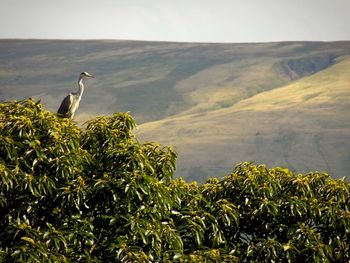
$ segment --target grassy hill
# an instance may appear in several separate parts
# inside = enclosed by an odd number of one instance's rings
[[[347,176],[350,169],[350,113],[349,97],[350,93],[350,42],[298,42],[239,44],[174,43],[162,42],[110,41],[4,40],[0,40],[0,98],[4,100],[31,97],[41,100],[48,109],[56,111],[64,96],[77,88],[77,76],[82,71],[93,73],[97,78],[86,82],[87,89],[77,114],[77,121],[82,122],[92,116],[120,111],[130,111],[140,125],[138,131],[142,139],[162,142],[176,147],[179,153],[178,175],[201,181],[206,177],[225,175],[237,162],[250,160],[271,165],[283,166],[302,172],[313,170],[327,171],[336,177]]]
[[[176,145],[180,154],[179,166],[180,174],[188,173],[190,177],[196,178],[197,174],[204,174],[208,177],[219,173],[224,174],[233,164],[246,160],[284,166],[304,172],[316,169],[340,176],[347,176],[350,169],[350,153],[349,149],[350,135],[350,59],[346,59],[325,70],[293,82],[282,87],[260,93],[247,99],[242,100],[232,106],[202,114],[192,114],[168,118],[163,120],[144,124],[139,127],[141,134],[145,140],[154,138],[163,143]]]

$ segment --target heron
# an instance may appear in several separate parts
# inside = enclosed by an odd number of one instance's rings
[[[57,112],[59,116],[66,118],[70,118],[72,119],[79,105],[84,89],[83,79],[86,77],[93,78],[93,75],[92,75],[87,72],[82,72],[79,76],[78,85],[79,83],[79,88],[77,92],[73,92],[66,96],[63,100]]]

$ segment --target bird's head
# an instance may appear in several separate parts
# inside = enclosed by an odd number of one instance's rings
[[[81,79],[83,77],[89,77],[93,78],[95,77],[87,72],[82,72],[80,75]]]

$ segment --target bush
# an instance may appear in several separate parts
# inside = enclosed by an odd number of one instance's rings
[[[187,183],[181,179],[173,179],[175,168],[176,154],[171,148],[152,143],[140,144],[132,134],[135,123],[127,113],[116,113],[109,117],[98,117],[88,122],[86,129],[78,128],[74,122],[60,118],[42,109],[42,105],[31,100],[4,102],[0,107],[0,261],[5,262],[236,262],[300,262],[346,262],[350,260],[349,244],[350,240],[350,185],[344,180],[332,180],[329,175],[315,172],[304,175],[296,175],[283,168],[268,169],[263,165],[258,166],[247,163],[239,164],[232,173],[221,180],[214,178],[199,186],[195,183]]]

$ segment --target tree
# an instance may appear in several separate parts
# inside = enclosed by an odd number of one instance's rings
[[[350,260],[348,245],[350,241],[349,183],[344,180],[334,180],[325,173],[294,174],[283,168],[268,169],[263,165],[256,166],[250,163],[239,164],[231,174],[222,179],[212,178],[199,187],[196,183],[186,183],[182,178],[174,179],[176,154],[171,148],[153,143],[140,144],[132,133],[135,123],[129,114],[116,113],[108,117],[98,117],[88,122],[86,128],[79,128],[73,121],[61,118],[43,109],[41,104],[32,100],[6,102],[0,105],[0,261],[9,262],[236,262],[262,262],[266,261],[291,262],[305,261],[336,262],[346,262]]]

